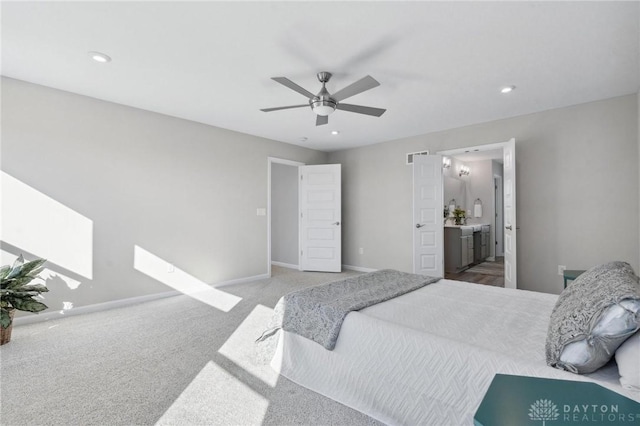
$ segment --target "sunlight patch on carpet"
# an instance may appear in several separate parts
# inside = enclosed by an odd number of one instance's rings
[[[269,401],[212,361],[209,361],[171,406],[158,421],[156,425],[196,424],[201,425],[258,425],[262,423],[269,405]]]
[[[274,345],[256,343],[255,341],[261,334],[269,323],[273,314],[273,309],[261,305],[257,305],[238,327],[222,346],[218,352],[226,357],[248,372],[272,387],[275,387],[278,380],[278,374],[268,366],[271,357],[275,348]],[[272,339],[276,341],[277,337]]]

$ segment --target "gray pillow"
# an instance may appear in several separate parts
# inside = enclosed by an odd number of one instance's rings
[[[611,262],[606,264],[594,267],[582,274],[561,293],[551,315],[546,344],[546,355],[547,365],[579,374],[591,373],[607,363],[621,344],[640,328],[640,280],[627,262]]]

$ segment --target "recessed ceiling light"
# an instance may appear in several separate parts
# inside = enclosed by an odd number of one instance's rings
[[[506,94],[512,92],[514,89],[515,91],[516,86],[512,85],[508,86],[506,86],[501,89],[501,93]]]
[[[334,135],[338,135],[340,132],[338,130],[334,130],[330,132],[332,133],[330,134]]]
[[[106,63],[111,61],[111,58],[107,55],[103,53],[99,52],[91,51],[92,52],[88,52],[89,55],[94,61],[102,63]]]

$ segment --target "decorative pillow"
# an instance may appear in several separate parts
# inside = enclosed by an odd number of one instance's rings
[[[617,350],[615,354],[615,358],[617,363],[620,377],[620,382],[623,387],[631,390],[640,391],[640,332],[637,332],[624,342]]]
[[[627,262],[611,262],[594,267],[582,274],[561,293],[551,315],[546,344],[546,355],[547,365],[579,374],[591,373],[607,363],[621,344],[640,328],[640,280]]]

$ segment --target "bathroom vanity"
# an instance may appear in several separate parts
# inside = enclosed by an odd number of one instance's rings
[[[482,262],[490,255],[490,225],[486,224],[475,224],[473,225],[445,225],[444,230],[444,250],[445,272],[455,273],[460,272],[466,269],[471,265]]]

